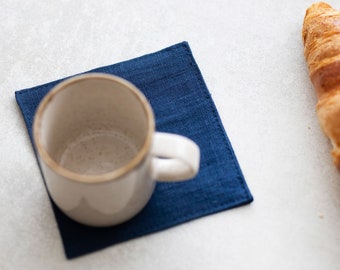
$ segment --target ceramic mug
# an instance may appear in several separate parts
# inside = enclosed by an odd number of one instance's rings
[[[42,100],[36,112],[33,127],[33,137],[39,161],[49,193],[56,204],[67,216],[80,223],[92,226],[107,226],[119,224],[129,219],[138,213],[146,205],[152,194],[155,186],[155,181],[176,181],[190,179],[196,175],[199,168],[200,153],[199,148],[192,140],[179,135],[155,132],[155,123],[153,111],[145,96],[131,83],[116,76],[98,73],[89,73],[65,80],[53,88]]]

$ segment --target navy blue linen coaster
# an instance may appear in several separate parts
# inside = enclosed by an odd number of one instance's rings
[[[148,98],[155,112],[157,130],[181,134],[194,140],[199,146],[201,150],[201,161],[199,175],[191,181],[174,183],[158,183],[155,191],[150,201],[140,214],[124,224],[105,228],[93,228],[76,223],[64,215],[51,200],[67,258],[72,258],[104,248],[127,240],[158,231],[207,215],[249,203],[253,200],[222,124],[215,106],[187,42],[183,42],[154,53],[120,63],[95,69],[88,72],[100,72],[118,75],[134,83]],[[39,103],[46,93],[62,79],[43,85],[15,92],[17,102],[22,112],[32,142],[32,123],[35,111]]]

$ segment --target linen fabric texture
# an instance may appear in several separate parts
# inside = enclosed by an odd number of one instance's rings
[[[87,72],[97,72],[113,74],[129,80],[143,92],[151,104],[155,114],[157,131],[174,133],[186,136],[193,140],[199,145],[201,153],[200,169],[198,175],[190,181],[171,183],[157,183],[155,191],[146,207],[136,216],[123,224],[104,228],[96,228],[82,225],[72,220],[62,213],[55,204],[51,201],[67,258],[71,259],[121,242],[165,229],[191,220],[252,202],[253,198],[247,185],[229,140],[221,122],[220,117],[187,42],[182,42],[157,52],[119,63],[94,69]],[[42,98],[48,91],[65,78],[28,89],[16,91],[15,96],[24,118],[33,147],[32,126],[35,112]]]

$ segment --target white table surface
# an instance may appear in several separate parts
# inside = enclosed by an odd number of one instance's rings
[[[0,269],[310,269],[340,269],[340,175],[333,166],[330,154],[331,145],[320,129],[315,112],[316,96],[310,82],[303,54],[301,31],[305,10],[313,1],[292,0],[280,1],[261,0],[195,1],[148,1],[144,0],[122,1],[76,1],[0,0],[0,182]],[[157,233],[126,242],[71,260],[66,259],[57,226],[22,117],[14,97],[14,90],[30,87],[94,68],[129,59],[167,47],[184,40],[188,41],[217,107],[242,169],[255,200],[252,204],[206,217]],[[340,2],[329,0],[330,4],[340,10]]]

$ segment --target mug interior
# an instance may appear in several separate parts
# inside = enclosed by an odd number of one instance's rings
[[[37,112],[34,127],[34,135],[36,146],[42,159],[46,159],[50,166],[58,167],[59,170],[80,175],[101,175],[120,170],[128,170],[137,165],[146,154],[150,145],[151,135],[153,133],[154,125],[153,115],[150,106],[145,98],[136,87],[124,80],[114,76],[101,74],[89,74],[73,78],[60,84],[47,95],[42,102]]]

